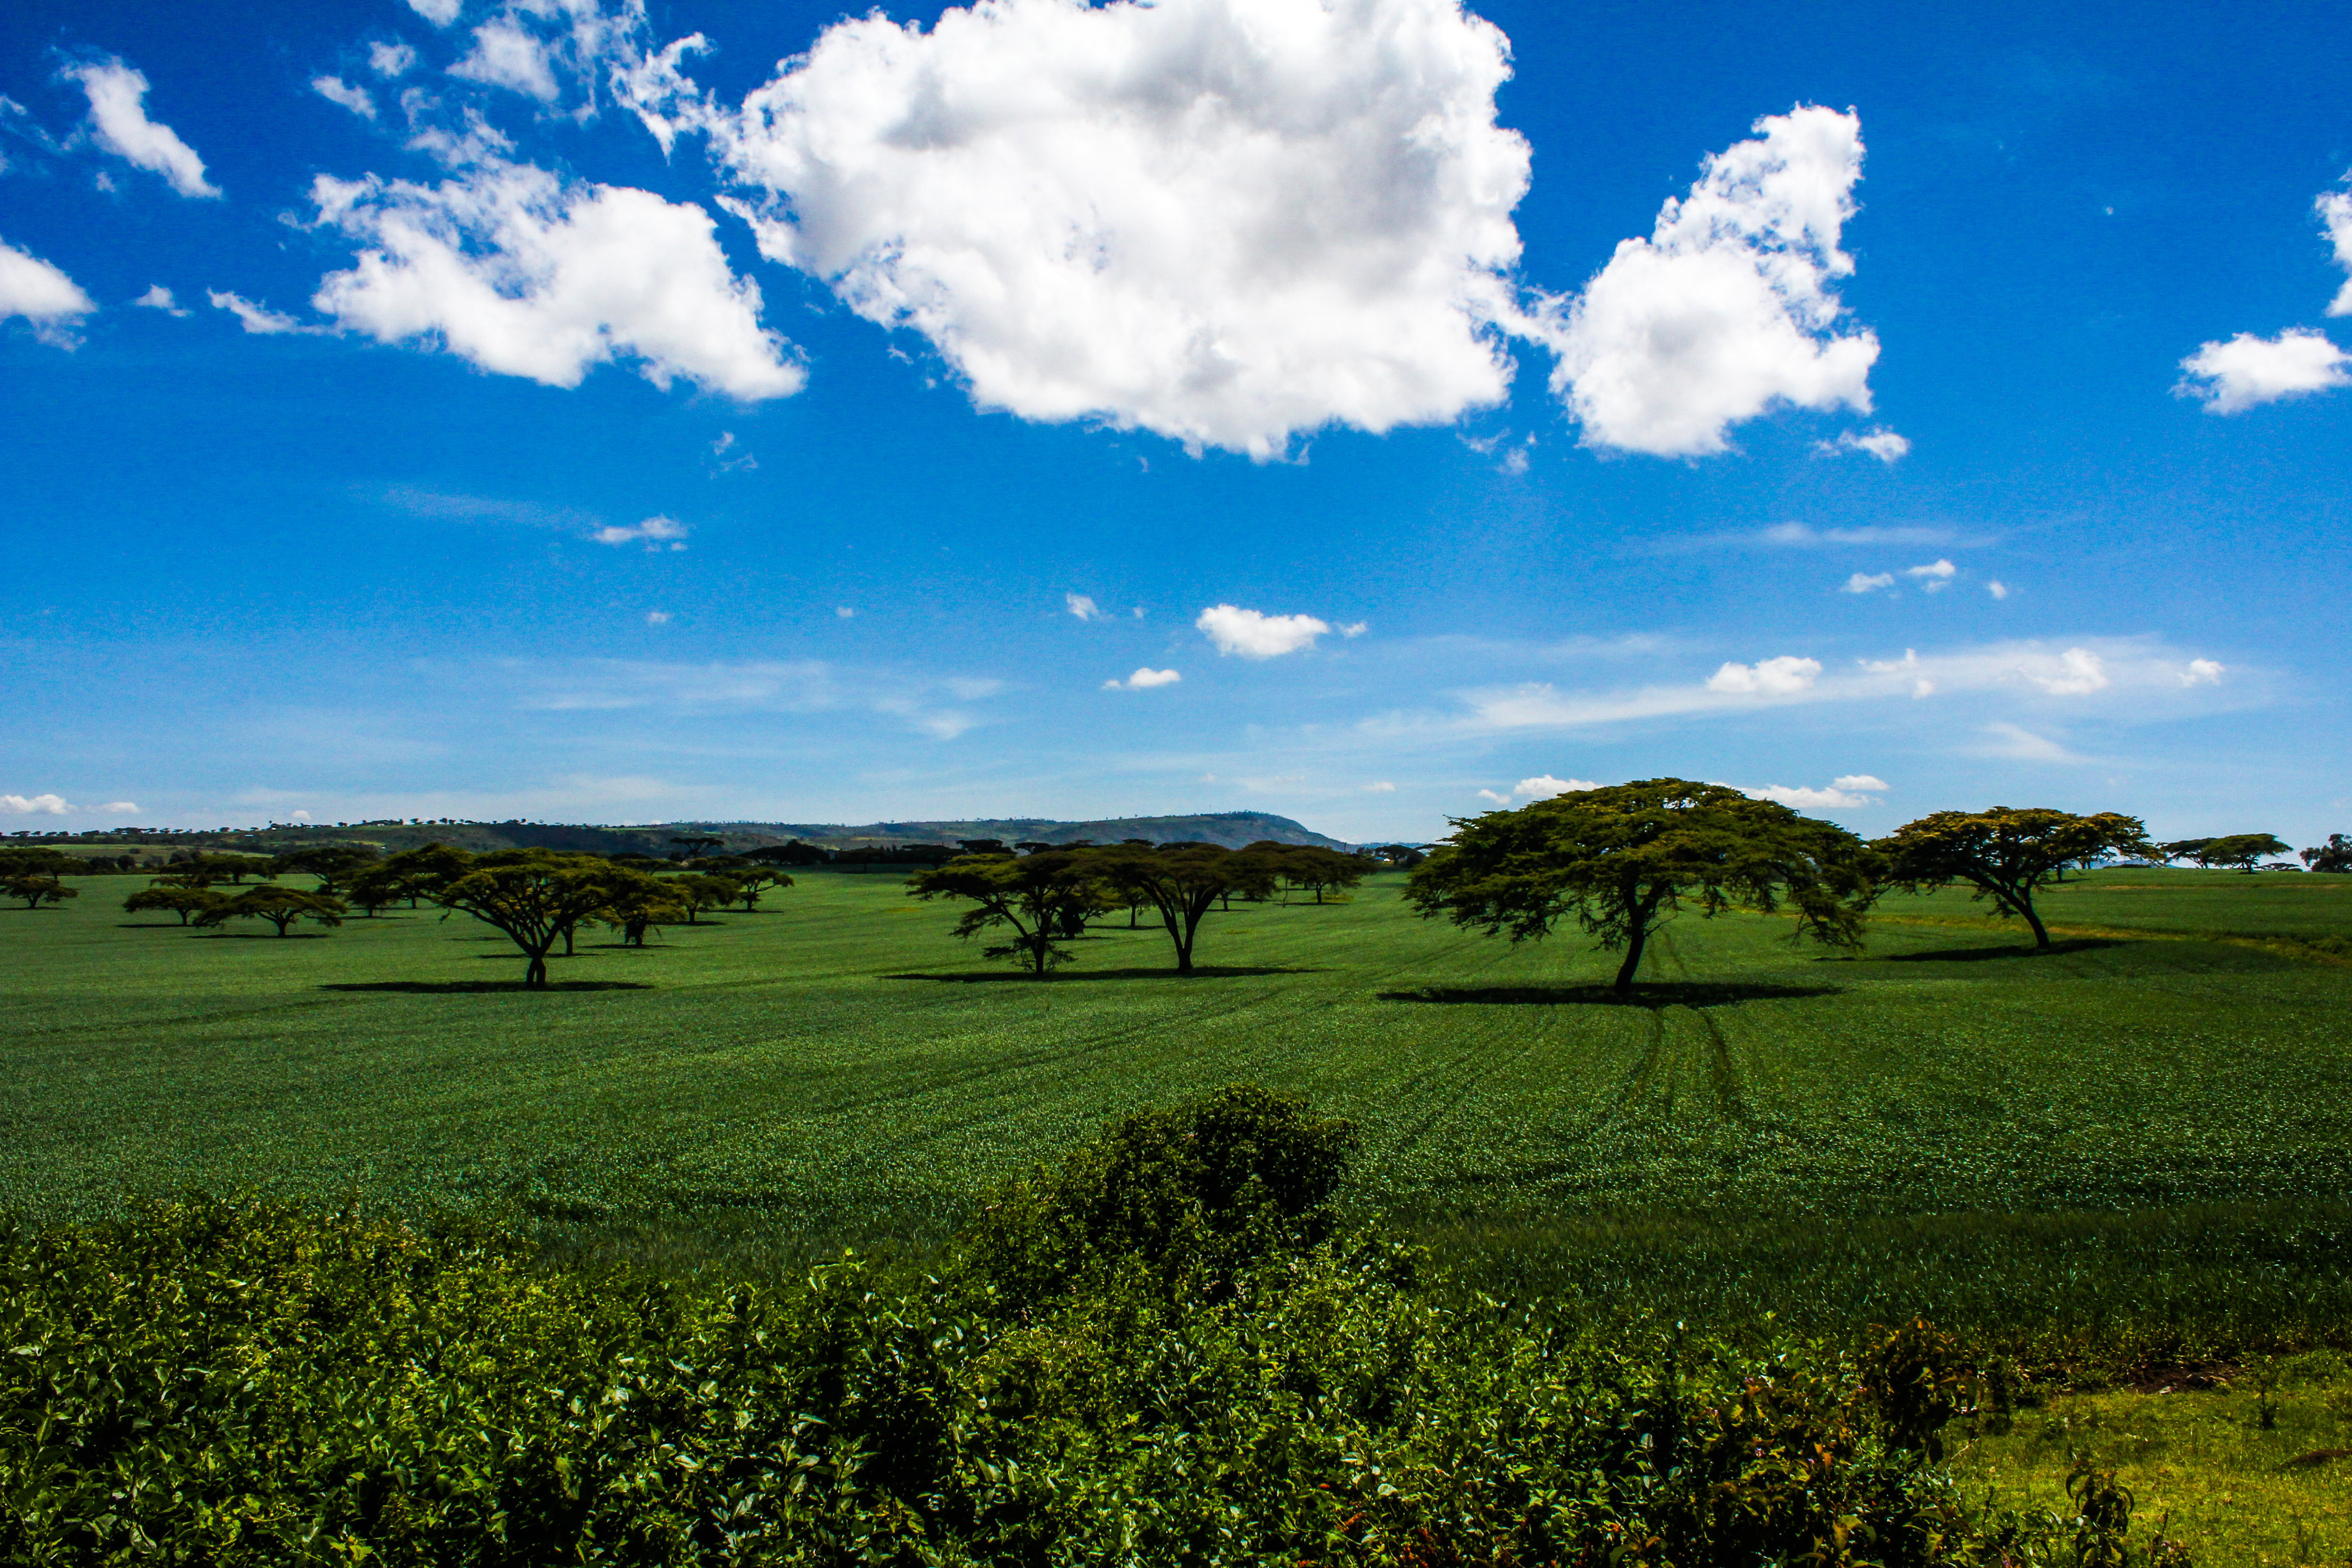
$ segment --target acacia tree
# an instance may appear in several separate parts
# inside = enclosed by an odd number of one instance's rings
[[[555,942],[565,938],[581,920],[592,917],[641,883],[661,891],[667,884],[589,854],[540,850],[517,850],[480,856],[469,870],[430,896],[446,910],[465,913],[505,933],[527,957],[524,985],[530,988],[544,988],[548,982],[546,959]]]
[[[2078,815],[2053,810],[1997,807],[1981,812],[1938,811],[1907,824],[1870,846],[1884,858],[1883,880],[1914,893],[1964,883],[1975,888],[1974,899],[1990,899],[2002,915],[2023,918],[2034,936],[2037,950],[2048,950],[2053,944],[2033,904],[2038,890],[2066,866],[2107,854],[2143,859],[2164,852],[2148,843],[2141,820],[2117,813]]]
[[[1012,958],[1039,981],[1073,955],[1057,944],[1076,928],[1082,931],[1087,916],[1106,907],[1087,852],[1061,851],[1040,852],[1019,858],[994,854],[968,855],[914,873],[908,881],[908,895],[924,900],[945,898],[971,901],[972,907],[961,915],[953,934],[965,940],[1000,925],[1010,929],[1010,940],[983,949],[985,957]]]
[[[1318,846],[1291,846],[1286,857],[1285,871],[1293,885],[1312,890],[1316,904],[1324,904],[1326,892],[1343,890],[1359,885],[1372,867],[1365,858]]]
[[[312,892],[276,886],[262,886],[246,890],[234,897],[220,897],[220,902],[198,914],[192,924],[210,927],[236,918],[258,918],[273,925],[279,938],[287,936],[292,925],[304,920],[329,926],[340,926],[346,907],[341,901]]]
[[[2299,857],[2309,870],[2315,873],[2352,873],[2352,838],[2340,834],[2331,834],[2326,845],[2305,849],[2300,852]]]
[[[618,884],[608,905],[598,911],[596,918],[622,935],[623,946],[643,947],[649,932],[685,915],[685,908],[674,900],[667,884],[649,876],[642,881]]]
[[[737,890],[735,896],[740,899],[746,913],[754,913],[760,897],[768,891],[793,886],[793,879],[789,875],[764,866],[747,865],[744,869],[729,873],[729,879],[734,883]]]
[[[1263,893],[1271,884],[1272,872],[1264,859],[1208,843],[1188,842],[1145,849],[1123,845],[1082,852],[1093,874],[1120,901],[1156,909],[1173,945],[1180,976],[1193,973],[1193,956],[1200,923],[1230,893]]]
[[[317,878],[316,892],[330,897],[339,896],[342,890],[338,884],[380,862],[380,853],[372,848],[352,845],[324,845],[289,851],[276,857],[274,863],[278,873],[308,873]]]
[[[125,912],[135,914],[155,909],[176,913],[183,926],[189,925],[192,917],[229,903],[228,895],[207,889],[173,886],[152,886],[129,895],[122,905]]]
[[[39,873],[19,873],[0,878],[0,894],[24,900],[26,910],[37,910],[43,903],[58,904],[67,899],[79,896],[79,889],[66,886],[58,876]]]
[[[1798,917],[1793,936],[1848,949],[1860,946],[1863,919],[1875,896],[1865,845],[1840,827],[1721,786],[1663,778],[1585,790],[1454,822],[1457,832],[1411,874],[1405,896],[1426,918],[1445,915],[1457,925],[1520,941],[1543,937],[1569,915],[1605,950],[1624,949],[1613,989],[1629,994],[1651,933],[1690,901],[1707,918],[1738,904],[1770,914],[1786,904]]]
[[[686,910],[688,925],[698,924],[700,911],[725,906],[741,895],[740,884],[730,878],[715,874],[693,873],[667,879],[665,884],[670,891],[670,901]]]
[[[2234,867],[2251,874],[2255,871],[2255,862],[2265,857],[2293,852],[2291,846],[2270,833],[2251,833],[2224,836],[2206,841],[2197,856],[2200,865]]]
[[[471,853],[436,842],[393,855],[353,874],[347,895],[373,915],[376,907],[404,898],[413,910],[421,899],[432,897],[468,873],[475,862]]]

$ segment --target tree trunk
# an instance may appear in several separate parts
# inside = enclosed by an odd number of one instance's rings
[[[2052,947],[2052,942],[2046,928],[2029,901],[2021,901],[2020,913],[2029,925],[2034,936],[2037,950],[2046,951]]]
[[[549,983],[544,951],[529,951],[525,983],[526,988],[544,988]]]
[[[1626,956],[1620,967],[1613,983],[1613,990],[1621,996],[1630,994],[1645,947],[1648,922],[1646,911],[1633,925],[1628,937]]]
[[[574,926],[568,923],[563,928],[564,956],[568,957],[574,956]]]

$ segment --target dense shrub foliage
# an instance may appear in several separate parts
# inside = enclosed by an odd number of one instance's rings
[[[1851,1353],[1799,1344],[1748,1354],[1666,1336],[1647,1348],[1590,1339],[1564,1318],[1427,1287],[1411,1249],[1334,1225],[1328,1205],[1351,1133],[1265,1092],[1236,1087],[1180,1110],[1143,1114],[1002,1193],[930,1273],[899,1272],[850,1255],[786,1289],[685,1285],[640,1274],[547,1270],[515,1235],[467,1221],[424,1225],[198,1197],[145,1205],[108,1224],[0,1232],[0,1551],[9,1563],[2120,1563],[2126,1501],[2087,1473],[2073,1521],[1970,1522],[1936,1466],[1937,1430],[2001,1396],[1937,1332],[1917,1323]]]

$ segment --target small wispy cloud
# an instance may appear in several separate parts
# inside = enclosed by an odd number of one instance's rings
[[[134,307],[155,309],[176,318],[185,318],[191,314],[189,310],[178,305],[172,290],[160,285],[152,285],[147,291],[131,302]]]
[[[1132,690],[1148,689],[1177,684],[1181,680],[1181,673],[1172,668],[1155,671],[1147,666],[1139,668],[1124,681],[1115,679],[1104,682],[1103,690]]]
[[[1949,586],[1958,570],[1948,559],[1939,559],[1934,562],[1906,568],[1903,575],[1910,579],[1926,592],[1935,593]]]
[[[1849,577],[1840,591],[1851,594],[1863,594],[1894,589],[1895,579],[1892,573],[1869,574],[1855,572]]]
[[[1861,434],[1851,431],[1841,434],[1835,440],[1817,443],[1815,451],[1825,455],[1844,455],[1857,452],[1866,454],[1889,465],[1896,463],[1910,451],[1912,444],[1907,438],[1890,429],[1877,427]]]
[[[373,97],[364,88],[347,83],[338,76],[323,75],[313,78],[310,85],[315,92],[352,112],[372,121],[377,119],[377,110]]]
[[[1759,788],[1744,788],[1741,792],[1754,799],[1770,800],[1800,810],[1855,809],[1878,804],[1876,796],[1888,790],[1889,785],[1872,775],[1842,775],[1825,788],[1769,785]]]
[[[687,526],[667,516],[656,515],[632,526],[611,525],[599,529],[589,536],[596,542],[614,547],[641,542],[649,554],[664,550],[681,551],[688,548],[684,541],[690,532]]]
[[[1102,619],[1104,613],[1092,597],[1073,592],[1064,594],[1068,613],[1083,622]]]
[[[236,317],[247,333],[257,335],[321,334],[330,329],[322,326],[309,325],[283,313],[273,310],[259,303],[248,300],[232,291],[208,290],[206,298],[214,308],[229,311]]]
[[[1814,685],[1823,667],[1817,660],[1791,655],[1783,655],[1748,664],[1727,661],[1706,683],[1710,691],[1727,694],[1755,694],[1775,696],[1799,694]]]
[[[1228,604],[1220,604],[1201,612],[1194,624],[1210,638],[1220,654],[1263,660],[1312,648],[1318,639],[1334,630],[1328,622],[1307,614],[1273,615]],[[1342,632],[1344,636],[1358,636],[1366,628],[1360,622],[1354,629]]]
[[[1516,800],[1524,802],[1554,798],[1564,794],[1595,789],[1601,787],[1597,781],[1572,779],[1561,779],[1547,774],[1521,779],[1507,793],[1481,789],[1478,792],[1480,797],[1505,806]]]

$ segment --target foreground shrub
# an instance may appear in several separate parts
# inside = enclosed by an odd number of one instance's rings
[[[1001,1195],[935,1276],[897,1273],[851,1255],[787,1289],[684,1287],[642,1275],[546,1270],[517,1236],[465,1222],[423,1226],[197,1197],[141,1207],[110,1224],[0,1235],[0,1558],[21,1563],[1865,1563],[2121,1562],[2116,1491],[2085,1481],[2081,1518],[1979,1530],[1963,1516],[1928,1452],[1964,1382],[1950,1342],[1917,1324],[1852,1354],[1793,1343],[1745,1356],[1709,1343],[1596,1343],[1559,1316],[1423,1289],[1410,1249],[1333,1226],[1328,1205],[1350,1134],[1264,1092],[1234,1089],[1194,1106],[1142,1115]]]

